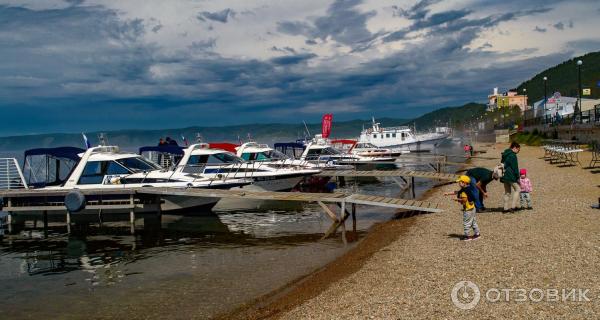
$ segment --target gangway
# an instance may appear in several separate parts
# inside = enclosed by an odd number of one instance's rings
[[[128,188],[118,189],[120,195],[126,193],[130,195],[129,200],[107,201],[97,201],[98,197],[110,196],[115,190],[97,189],[76,190],[85,197],[85,207],[87,213],[94,209],[100,216],[102,211],[116,208],[129,210],[130,215],[131,231],[135,232],[136,209],[147,208],[154,208],[157,214],[161,214],[160,209],[161,197],[175,195],[179,196],[225,198],[285,201],[296,201],[318,203],[332,221],[332,225],[323,238],[327,237],[342,227],[342,241],[346,242],[345,220],[352,215],[354,227],[356,223],[356,205],[364,205],[393,208],[411,211],[435,213],[443,211],[438,204],[430,202],[372,195],[345,193],[320,193],[249,191],[242,189],[223,190],[215,189],[190,188],[142,187],[140,188]],[[11,223],[13,215],[25,212],[29,214],[35,213],[43,215],[43,220],[46,224],[48,212],[62,213],[66,214],[66,221],[69,228],[72,215],[77,213],[67,211],[64,201],[56,201],[61,197],[65,197],[74,190],[30,190],[10,190],[0,191],[0,196],[4,201],[4,210],[9,213],[9,228]],[[327,204],[334,204],[340,207],[340,213],[335,213]],[[43,199],[53,199],[51,203]]]

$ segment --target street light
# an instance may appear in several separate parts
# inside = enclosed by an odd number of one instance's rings
[[[578,60],[577,62],[578,70],[578,101],[577,105],[575,109],[575,120],[574,118],[575,122],[577,118],[577,114],[581,112],[581,95],[582,91],[581,78],[581,67],[583,63],[582,60]],[[581,114],[580,117],[581,119]]]
[[[547,80],[549,79],[545,76],[543,77],[544,85],[544,115],[547,107],[546,102],[547,104]]]

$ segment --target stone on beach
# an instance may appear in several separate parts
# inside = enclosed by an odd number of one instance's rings
[[[592,318],[600,314],[598,265],[600,265],[600,221],[597,216],[599,211],[590,207],[598,200],[600,176],[580,167],[560,167],[549,164],[542,159],[543,151],[538,147],[523,147],[519,155],[519,166],[527,169],[534,188],[532,196],[534,210],[525,210],[510,214],[501,214],[503,189],[502,183],[492,182],[488,187],[487,212],[477,214],[483,237],[476,241],[462,242],[457,239],[462,232],[461,217],[458,205],[441,194],[457,189],[453,184],[438,188],[428,200],[443,204],[444,213],[423,215],[409,218],[413,220],[402,236],[370,257],[358,271],[332,284],[324,291],[279,317],[287,319],[375,318],[379,319],[404,318],[438,319],[445,318],[506,318],[529,317]],[[533,289],[589,289],[591,302],[514,302],[488,302],[484,297],[485,289],[522,288],[528,292]],[[482,299],[473,310],[465,311],[454,306],[450,294],[454,284],[466,279],[477,284],[482,290]],[[472,165],[491,167],[498,163],[494,160],[474,159]],[[487,155],[499,154],[505,146],[498,145],[488,151]]]

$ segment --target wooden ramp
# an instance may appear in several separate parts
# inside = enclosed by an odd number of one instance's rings
[[[160,217],[161,213],[161,198],[171,196],[245,199],[252,200],[261,200],[317,202],[331,220],[332,225],[322,238],[326,238],[335,233],[338,228],[342,228],[342,240],[346,243],[346,230],[345,222],[351,215],[353,222],[353,229],[356,230],[356,205],[363,205],[385,207],[413,211],[434,213],[444,211],[435,203],[372,195],[337,193],[270,192],[266,191],[247,191],[243,189],[226,190],[195,188],[165,188],[155,187],[125,188],[115,189],[97,189],[77,190],[85,196],[85,210],[101,214],[103,210],[112,209],[119,209],[129,213],[132,235],[135,231],[136,210],[138,212],[143,208],[152,208]],[[70,233],[71,216],[75,212],[68,212],[65,205],[65,196],[74,190],[49,190],[22,189],[0,191],[0,196],[4,201],[4,210],[9,213],[8,218],[9,233],[11,232],[12,216],[21,212],[36,212],[41,213],[45,226],[48,220],[48,212],[62,211],[66,213],[67,229]],[[125,199],[116,200],[109,198],[102,201],[102,196],[113,196],[115,195],[126,195]],[[334,204],[340,208],[339,213],[326,204]]]
[[[444,210],[438,209],[438,204],[431,203],[423,201],[418,201],[396,198],[357,194],[333,193],[281,192],[257,191],[246,191],[242,189],[230,190],[192,189],[156,188],[142,188],[136,192],[140,194],[161,195],[173,195],[224,198],[246,199],[259,200],[290,201],[312,202],[333,203],[362,204],[365,205],[387,207],[417,211],[437,213]]]
[[[324,171],[316,175],[323,176],[354,177],[412,177],[427,178],[443,180],[449,180],[454,181],[458,179],[459,175],[448,173],[442,173],[426,171],[402,170],[374,170],[368,171],[346,170],[327,170],[329,171]]]

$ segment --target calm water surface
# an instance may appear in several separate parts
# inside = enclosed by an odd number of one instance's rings
[[[318,240],[332,223],[316,204],[284,204],[261,210],[238,210],[223,212],[200,212],[193,216],[163,215],[161,220],[153,215],[137,218],[135,235],[130,234],[130,225],[116,217],[97,216],[74,217],[74,225],[69,235],[62,216],[50,216],[49,229],[43,229],[42,222],[29,219],[13,234],[6,234],[0,243],[0,312],[3,318],[93,318],[112,317],[187,318],[191,317],[206,318],[228,311],[282,286],[325,265],[351,248],[353,244],[344,247],[338,235],[326,240]],[[361,238],[374,223],[391,219],[395,211],[390,209],[358,206],[357,235]],[[399,188],[392,180],[375,183],[350,184],[347,188],[365,194],[401,196]],[[431,181],[417,179],[418,192],[422,193],[432,185]]]

